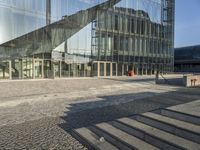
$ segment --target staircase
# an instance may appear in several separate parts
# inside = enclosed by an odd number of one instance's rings
[[[195,102],[190,102],[194,104],[192,105],[189,103],[161,109],[153,111],[122,118],[107,122],[92,125],[92,126],[74,129],[72,133],[76,138],[90,149],[98,149],[107,150],[121,149],[125,150],[136,149],[148,149],[146,150],[155,149],[178,150],[183,149],[200,150],[200,121],[199,108],[200,101]],[[192,115],[190,112],[191,110],[197,110],[196,116],[194,111]]]

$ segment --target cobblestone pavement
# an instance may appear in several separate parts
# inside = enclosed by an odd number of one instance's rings
[[[196,89],[189,89],[172,86],[155,85],[154,82],[153,77],[143,77],[127,78],[122,78],[98,79],[93,78],[72,80],[74,79],[45,80],[33,81],[22,81],[0,82],[0,149],[87,149],[71,136],[70,132],[72,128],[77,128],[100,122],[107,121],[116,118],[135,114],[155,109],[162,107],[166,107],[195,100],[200,99],[200,92]]]

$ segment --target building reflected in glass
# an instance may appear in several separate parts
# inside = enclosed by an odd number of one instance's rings
[[[154,74],[158,71],[161,72],[169,72],[173,70],[174,25],[174,0],[72,0],[0,0],[0,57],[1,61],[0,66],[0,78],[20,79],[33,78],[79,77],[94,76],[118,76],[127,75],[128,71],[133,70],[135,74],[141,75]]]

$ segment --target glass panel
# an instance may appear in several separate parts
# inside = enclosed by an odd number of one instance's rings
[[[117,72],[116,71],[116,64],[114,63],[112,63],[112,72],[113,76],[116,76]]]
[[[44,60],[44,78],[50,78],[51,74],[52,70],[51,72],[51,60]]]
[[[35,78],[42,78],[42,60],[35,60],[35,65],[34,63],[35,67]]]
[[[118,76],[122,76],[122,64],[118,64]]]
[[[128,65],[126,64],[124,64],[124,74],[122,74],[126,76],[128,73]]]
[[[12,79],[21,79],[22,77],[22,61],[18,59],[14,59],[16,60],[12,60]]]
[[[78,58],[83,58],[89,61],[106,61],[125,64],[131,63],[133,64],[137,62],[140,69],[144,62],[149,66],[159,62],[160,66],[169,66],[173,69],[173,48],[174,28],[173,24],[174,18],[174,0],[123,0],[116,4],[111,5],[110,1],[106,0],[55,0],[51,0],[51,23],[57,21],[59,22],[43,28],[40,27],[46,26],[46,0],[0,0],[0,20],[1,24],[0,29],[0,51],[3,58],[13,57],[12,65],[14,78],[31,78],[33,75],[32,70],[36,69],[36,76],[40,78],[41,74],[40,62],[36,64],[36,68],[31,68],[31,60],[24,60],[24,57],[30,57],[34,54],[50,53],[53,51],[59,51],[62,58],[62,53],[70,54]],[[70,65],[61,67],[67,72],[61,72],[66,76],[85,76],[86,66],[81,62],[76,62],[72,61]],[[51,63],[44,61],[44,78],[49,77],[49,72]],[[100,7],[90,8],[104,2],[110,2],[105,5],[98,5]],[[17,58],[22,59],[23,56],[23,61],[15,59]],[[59,66],[55,67],[60,70]],[[170,70],[168,67],[165,70]],[[159,68],[163,70],[164,67]],[[11,42],[5,43],[7,41]]]
[[[100,63],[100,76],[104,76],[104,63]]]
[[[32,59],[28,58],[27,59],[23,59],[22,61],[23,69],[23,78],[25,79],[29,79],[33,78],[33,63]]]
[[[110,63],[106,63],[106,76],[110,76],[110,66],[111,64]]]
[[[92,66],[92,75],[94,76],[98,76],[98,64],[97,63],[93,63]]]
[[[9,62],[1,62],[0,65],[0,79],[9,79],[10,76],[9,71]]]
[[[54,64],[54,68],[55,76],[56,78],[60,77],[60,62],[55,62]]]
[[[62,62],[62,77],[70,77],[70,64],[66,64],[65,62]]]

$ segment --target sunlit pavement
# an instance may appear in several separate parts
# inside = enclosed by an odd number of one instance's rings
[[[1,149],[24,149],[84,149],[86,148],[71,135],[71,129],[87,126],[97,123],[148,111],[184,103],[200,99],[200,94],[199,89],[187,89],[183,87],[160,85],[155,85],[153,76],[149,77],[128,77],[101,79],[94,78],[80,79],[66,79],[52,80],[18,81],[0,82],[0,145]]]

